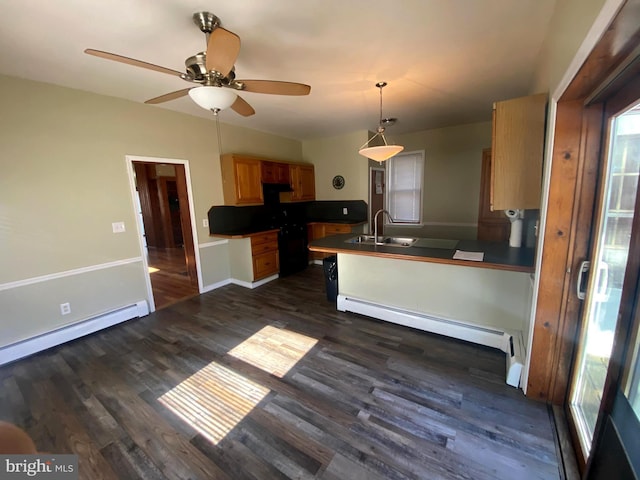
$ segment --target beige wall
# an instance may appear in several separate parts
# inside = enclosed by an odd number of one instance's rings
[[[313,163],[315,167],[316,193],[317,200],[363,200],[368,202],[368,159],[358,154],[359,147],[366,142],[368,133],[366,129],[339,136],[304,141],[302,145],[304,161]],[[335,175],[342,175],[345,180],[345,186],[340,190],[333,189],[332,180]]]
[[[414,133],[393,136],[396,142],[404,146],[406,152],[422,150],[425,152],[423,207],[423,215],[424,227],[387,227],[388,233],[405,234],[426,237],[476,239],[479,194],[482,156],[482,150],[491,146],[491,122],[478,123],[421,131]]]
[[[621,4],[623,0],[562,0],[558,0],[545,40],[540,52],[535,74],[533,78],[530,93],[549,92],[553,93],[562,81],[568,68],[583,42],[592,25],[605,4]]]
[[[126,155],[189,160],[198,244],[212,242],[202,222],[212,204],[222,204],[221,179],[214,122],[138,103],[0,75],[0,160],[2,167],[0,186],[0,288],[2,294],[1,344],[47,331],[60,325],[85,319],[89,312],[104,311],[147,297],[141,262],[101,269],[106,264],[141,257],[127,170]],[[232,126],[222,123],[223,150],[293,160],[302,159],[302,144],[298,141]],[[205,286],[227,279],[229,275],[226,245],[208,247],[200,259]],[[80,274],[60,279],[56,274],[98,266],[88,286]],[[48,295],[30,294],[34,287],[24,286],[35,278],[49,275],[39,284]],[[61,317],[58,304],[71,301],[72,314]],[[125,221],[126,233],[113,234],[111,223]],[[115,269],[119,270],[118,285],[100,280],[110,277]]]

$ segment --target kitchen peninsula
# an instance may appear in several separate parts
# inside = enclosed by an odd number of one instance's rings
[[[504,350],[507,358],[507,383],[513,386],[519,385],[521,371],[526,354],[524,347],[529,329],[529,316],[532,295],[531,280],[534,256],[533,248],[511,248],[506,245],[490,242],[420,239],[411,247],[372,245],[351,242],[353,233],[322,238],[309,244],[310,251],[337,254],[338,270],[338,310],[354,312],[387,321]],[[479,262],[452,259],[456,250],[484,252],[484,261]]]

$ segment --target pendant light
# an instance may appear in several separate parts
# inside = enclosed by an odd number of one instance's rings
[[[379,82],[374,85],[380,89],[380,116],[376,134],[364,144],[360,148],[358,152],[359,154],[371,159],[381,162],[386,160],[401,152],[404,148],[403,146],[395,145],[388,145],[384,135],[385,127],[383,126],[382,109],[382,88],[386,86],[387,82]],[[367,147],[374,139],[379,136],[383,139],[384,145],[378,146]]]

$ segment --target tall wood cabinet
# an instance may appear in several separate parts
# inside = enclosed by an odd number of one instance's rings
[[[232,154],[226,154],[221,157],[221,168],[223,188],[224,203],[228,205],[254,205],[263,203],[263,193],[261,179],[261,160],[257,158]]]
[[[490,203],[491,177],[491,164],[492,156],[491,149],[484,149],[482,153],[482,160],[481,179],[479,203],[478,222],[477,239],[482,241],[503,242],[508,241],[510,233],[510,223],[503,210],[498,210],[492,211]]]
[[[490,205],[492,210],[523,209],[540,209],[545,121],[547,94],[538,94],[494,103],[491,173]]]

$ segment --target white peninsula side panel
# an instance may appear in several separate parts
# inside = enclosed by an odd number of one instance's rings
[[[394,309],[403,310],[436,318],[504,332],[521,332],[527,327],[530,304],[530,273],[407,260],[393,259],[340,253],[338,257],[338,286],[340,296]],[[419,325],[409,325],[429,331],[433,330]],[[457,337],[454,331],[450,336]]]

